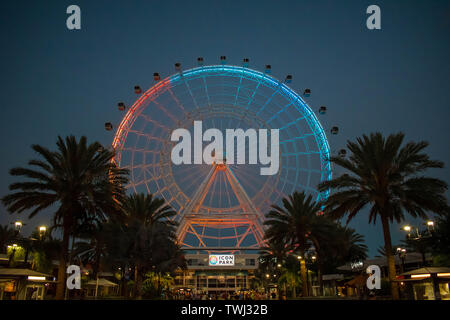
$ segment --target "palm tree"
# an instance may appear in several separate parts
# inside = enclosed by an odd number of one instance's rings
[[[344,168],[349,172],[329,181],[322,182],[318,187],[319,191],[324,191],[330,189],[337,189],[328,199],[324,211],[336,218],[347,216],[347,223],[366,206],[370,206],[369,217],[369,223],[376,223],[376,217],[380,218],[383,230],[393,300],[399,298],[398,288],[395,281],[396,274],[394,258],[392,254],[392,245],[389,224],[394,221],[401,222],[404,218],[405,211],[414,217],[427,218],[426,210],[441,214],[450,211],[444,194],[447,189],[447,184],[441,180],[421,175],[427,168],[443,168],[443,162],[432,160],[422,151],[428,146],[428,142],[410,142],[403,146],[404,134],[400,133],[390,135],[386,138],[380,133],[373,133],[368,136],[364,135],[355,142],[348,142],[347,147],[351,152],[349,158],[331,157],[330,161]]]
[[[59,265],[56,298],[61,300],[64,296],[67,255],[70,236],[72,236],[77,225],[94,220],[105,221],[108,216],[121,213],[120,203],[125,195],[124,185],[127,181],[127,170],[117,168],[111,161],[115,154],[104,148],[97,142],[88,145],[86,137],[81,137],[79,141],[73,136],[69,136],[64,140],[58,136],[57,151],[52,151],[39,145],[31,146],[43,159],[32,160],[28,163],[32,168],[17,167],[10,170],[10,175],[28,178],[29,181],[13,183],[9,188],[14,192],[2,198],[2,201],[11,213],[20,213],[26,210],[32,210],[29,215],[30,219],[40,212],[54,205],[58,207],[53,217],[54,227],[62,228],[63,234],[62,247]]]
[[[265,264],[271,264],[276,265],[283,262],[289,254],[289,249],[285,243],[281,241],[275,241],[267,241],[265,247],[261,248],[260,257],[260,261]]]
[[[296,298],[296,289],[297,285],[299,285],[298,269],[294,270],[286,267],[278,280],[278,283],[283,285],[284,287],[289,286],[291,289],[292,294],[292,298]],[[287,298],[287,291],[285,288],[286,296]]]
[[[138,193],[140,194],[132,194],[127,197],[123,203],[123,208],[127,216],[127,220],[130,222],[136,222],[147,227],[154,225],[156,223],[160,223],[174,225],[171,219],[177,214],[170,206],[165,203],[164,199],[158,198],[150,194]]]
[[[282,200],[284,208],[274,205],[272,210],[267,214],[267,220],[263,223],[268,226],[264,237],[270,241],[284,243],[291,248],[300,253],[300,270],[302,284],[307,284],[305,253],[311,244],[318,245],[316,234],[320,234],[317,232],[322,224],[318,222],[321,217],[317,215],[321,208],[320,203],[314,201],[311,195],[307,197],[305,193],[294,192],[291,196]],[[307,286],[303,285],[302,290],[303,296],[308,296],[308,291]]]
[[[259,275],[262,282],[266,282],[269,281],[272,275],[276,274],[279,281],[285,269],[285,263],[291,251],[284,241],[281,241],[272,239],[266,242],[266,246],[262,248],[260,252]],[[279,293],[279,299],[283,299],[280,291]],[[265,277],[269,273],[269,278]]]
[[[344,263],[365,260],[367,257],[367,251],[368,249],[364,242],[364,237],[356,232],[355,230],[346,226],[342,226],[339,224],[337,224],[337,230],[336,237],[333,236],[336,242],[331,242],[331,244],[336,244],[335,247],[336,252],[341,260],[343,265]]]
[[[109,247],[115,242],[114,238],[119,235],[116,232],[118,226],[116,222],[108,221],[109,222],[99,224],[95,223],[85,224],[79,227],[75,234],[79,240],[74,245],[74,249],[72,255],[77,258],[85,264],[89,264],[93,266],[93,274],[96,278],[98,274],[102,270],[102,266],[108,258],[115,259],[112,255],[113,250]]]
[[[172,251],[165,250],[161,251],[163,245],[172,246],[166,242],[171,242],[175,243],[175,223],[170,219],[177,214],[171,207],[167,205],[163,199],[157,198],[150,194],[132,194],[125,199],[123,203],[124,210],[127,216],[126,223],[130,241],[128,256],[134,263],[135,271],[135,296],[139,299],[142,295],[142,288],[143,276],[148,269],[155,267],[157,261],[153,261],[156,256],[156,250],[161,255]],[[154,246],[156,242],[160,245]]]

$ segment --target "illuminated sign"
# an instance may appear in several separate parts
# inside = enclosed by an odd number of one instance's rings
[[[209,266],[234,266],[234,255],[209,255]]]

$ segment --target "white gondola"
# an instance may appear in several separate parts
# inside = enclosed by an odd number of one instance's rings
[[[265,73],[270,74],[271,72],[271,65],[266,65],[265,68]]]
[[[181,70],[181,63],[177,62],[176,64],[175,62],[175,70],[178,72],[182,71]]]
[[[339,130],[340,129],[336,126],[335,126],[331,128],[331,134],[335,134],[334,135],[338,134]]]
[[[222,65],[225,65],[226,63],[226,56],[221,56],[220,59]]]
[[[249,66],[249,59],[248,58],[244,58],[243,61],[243,67],[248,68]]]
[[[135,86],[134,88],[134,92],[137,94],[141,94],[142,92],[142,88],[141,90],[140,86]]]
[[[287,75],[285,81],[287,83],[291,83],[292,81],[292,75]]]
[[[160,73],[155,73],[153,74],[154,80],[155,81],[159,81],[161,78],[159,74]]]
[[[204,61],[203,57],[198,57],[197,60],[198,66],[203,66]]]

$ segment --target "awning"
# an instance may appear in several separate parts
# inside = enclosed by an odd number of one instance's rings
[[[86,284],[92,286],[96,286],[113,287],[117,286],[119,285],[115,283],[103,278],[99,278],[97,283],[97,279],[91,280]]]
[[[11,277],[53,277],[53,275],[46,274],[42,273],[32,270],[28,269],[16,268],[0,268],[0,278]]]
[[[399,282],[410,281],[426,281],[432,279],[450,279],[450,268],[446,267],[425,267],[421,268],[402,273],[402,274],[398,275],[395,281]]]
[[[405,276],[408,275],[429,274],[448,273],[450,273],[450,268],[446,267],[425,267],[417,269],[402,273],[401,275]]]

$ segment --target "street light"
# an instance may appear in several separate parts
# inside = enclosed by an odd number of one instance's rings
[[[277,264],[277,267],[280,268],[281,268],[282,265],[281,264]]]
[[[430,236],[432,231],[434,230],[434,221],[430,220],[429,220],[424,223],[427,227],[429,235],[425,235],[426,232],[420,231],[419,232],[419,228],[417,226],[413,226],[407,225],[403,226],[402,230],[408,233],[408,237],[411,237],[411,234],[410,234],[413,228],[415,229],[416,235],[414,239],[419,239],[423,237],[424,236]]]
[[[430,220],[426,222],[426,224],[428,228],[429,233],[430,232],[434,231],[434,221]]]
[[[40,226],[39,229],[39,235],[41,239],[44,237],[47,230],[46,226]]]
[[[402,229],[404,229],[402,230],[408,233],[408,237],[411,237],[411,234],[410,234],[413,228],[413,227],[409,225],[405,225]],[[420,238],[420,234],[418,229],[419,228],[415,227],[416,235],[417,238]]]
[[[14,225],[17,232],[20,232],[21,228],[22,228],[23,224],[21,221],[17,221],[13,223],[15,224]]]

